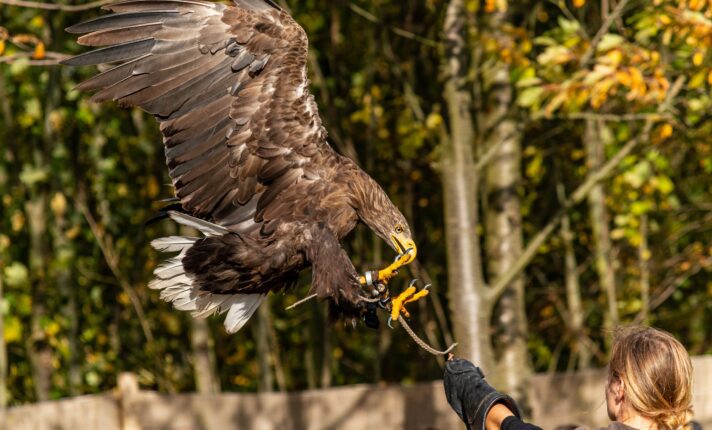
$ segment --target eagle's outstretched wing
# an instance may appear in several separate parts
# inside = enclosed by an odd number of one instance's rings
[[[68,28],[71,33],[86,33],[78,39],[80,44],[101,47],[63,62],[69,65],[92,65],[110,63],[114,66],[80,84],[80,90],[95,90],[93,101],[115,100],[124,106],[137,106],[156,116],[160,123],[166,149],[166,159],[177,196],[184,208],[192,214],[225,226],[254,225],[254,220],[262,221],[265,214],[276,218],[281,193],[292,195],[289,189],[310,187],[309,183],[329,181],[325,158],[333,157],[313,97],[309,94],[306,68],[308,41],[304,31],[289,15],[269,0],[235,0],[235,7],[199,0],[127,0],[104,7],[114,13]]]

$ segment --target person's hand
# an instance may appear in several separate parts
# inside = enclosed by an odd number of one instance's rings
[[[518,407],[512,398],[497,391],[484,380],[484,373],[468,360],[449,358],[445,365],[444,378],[444,384],[446,397],[449,404],[470,430],[485,430],[486,428],[488,414],[495,404],[501,403],[517,417],[521,417]],[[496,412],[502,412],[501,408]],[[489,424],[493,424],[492,419]]]

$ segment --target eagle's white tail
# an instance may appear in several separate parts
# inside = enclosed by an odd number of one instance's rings
[[[162,252],[179,252],[177,256],[167,260],[153,271],[156,277],[149,283],[149,288],[161,291],[160,297],[164,300],[173,304],[175,308],[184,311],[189,311],[195,318],[204,318],[214,314],[227,313],[224,323],[227,333],[234,333],[241,329],[254,313],[265,298],[267,294],[215,294],[202,290],[185,271],[182,260],[188,249],[199,239],[194,237],[173,236],[157,239],[151,242],[152,247]],[[222,235],[230,232],[223,227],[185,214],[174,212],[169,212],[170,217],[178,223],[198,229],[206,236]]]

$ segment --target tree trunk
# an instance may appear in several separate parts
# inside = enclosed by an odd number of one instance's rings
[[[69,389],[69,393],[74,396],[81,394],[82,374],[80,366],[78,340],[78,332],[79,328],[75,289],[72,280],[72,261],[64,261],[60,260],[53,274],[57,283],[57,288],[64,301],[62,312],[67,321],[68,363],[68,372],[67,376]],[[61,256],[72,247],[66,237],[66,221],[63,207],[66,207],[66,199],[63,194],[57,192],[53,198],[52,207],[56,221],[52,224],[53,252],[55,256]],[[59,184],[59,180],[55,179],[56,183]]]
[[[591,357],[591,353],[584,331],[584,312],[582,301],[578,272],[578,267],[573,244],[573,235],[570,224],[570,219],[567,213],[562,219],[561,226],[561,234],[564,247],[566,300],[567,302],[568,320],[566,323],[573,338],[573,352],[578,357],[579,369],[587,369],[590,365]],[[563,184],[559,183],[557,189],[559,196],[559,201],[563,203],[565,201],[564,188]]]
[[[4,297],[3,282],[4,266],[0,263],[0,412],[6,408],[9,398],[7,379],[8,362],[6,345],[4,335],[4,313],[2,304]]]
[[[274,367],[274,374],[277,387],[282,392],[287,392],[288,384],[287,374],[281,360],[281,351],[280,346],[275,329],[271,319],[269,317],[269,306],[263,311],[268,316],[265,320],[268,336],[268,340],[270,347],[271,354],[270,359]]]
[[[612,248],[609,229],[609,219],[606,207],[606,197],[603,185],[599,183],[593,186],[588,196],[590,214],[595,252],[596,268],[601,287],[607,298],[609,310],[609,324],[614,327],[618,325],[619,320],[617,306],[615,277],[614,268],[612,264]],[[605,162],[603,143],[600,139],[600,133],[597,122],[593,120],[587,120],[585,129],[584,142],[587,158],[588,171],[598,171]]]
[[[257,360],[259,364],[260,376],[258,383],[258,390],[261,392],[268,392],[273,391],[273,377],[270,363],[271,353],[269,345],[267,321],[269,317],[269,311],[267,306],[264,304],[258,308],[256,321],[253,325],[253,333],[256,340],[257,352]]]
[[[487,106],[491,107],[485,122],[488,137],[486,147],[499,146],[486,170],[487,203],[485,212],[487,245],[486,252],[489,278],[497,279],[508,271],[521,256],[523,245],[520,200],[517,189],[521,181],[521,134],[512,116],[512,90],[509,80],[509,72],[505,64],[499,64],[490,87]],[[503,389],[516,399],[524,410],[528,412],[529,382],[532,372],[528,358],[527,339],[527,324],[525,310],[523,277],[519,276],[513,280],[502,294],[494,312],[497,335],[494,340],[498,364],[498,374],[502,375]]]
[[[317,388],[316,371],[317,366],[316,364],[315,343],[318,336],[315,336],[312,328],[312,324],[304,324],[302,332],[303,336],[306,341],[304,361],[305,360],[304,364],[306,368],[305,374],[306,374],[307,389],[312,390]]]
[[[28,341],[28,352],[31,362],[36,401],[44,401],[49,400],[52,374],[52,353],[45,333],[40,323],[47,315],[45,290],[47,281],[46,270],[47,247],[45,242],[46,238],[46,214],[47,200],[46,193],[40,191],[25,204],[30,233],[30,267],[32,286],[31,331]]]
[[[220,393],[220,382],[217,376],[215,355],[214,350],[214,343],[207,320],[190,317],[191,342],[195,383],[197,392],[204,394]]]
[[[648,234],[648,218],[647,214],[642,214],[640,221],[639,231],[640,237],[640,243],[638,248],[639,254],[640,276],[641,303],[640,319],[643,324],[647,324],[650,308],[650,267],[649,262],[651,254],[648,244],[647,236]]]
[[[331,331],[330,327],[326,320],[326,317],[323,317],[324,323],[322,327],[322,352],[321,383],[321,388],[329,388],[332,383],[332,354]]]
[[[448,267],[449,303],[452,314],[455,337],[459,343],[458,354],[473,361],[485,369],[492,369],[492,353],[489,341],[489,324],[490,312],[484,301],[479,240],[476,231],[478,220],[477,198],[478,186],[473,153],[474,132],[471,111],[472,102],[467,83],[467,54],[464,4],[462,0],[451,0],[448,6],[444,28],[446,41],[445,64],[447,75],[444,95],[448,109],[449,121],[449,136],[444,136],[442,156],[440,163],[444,192],[444,204]]]

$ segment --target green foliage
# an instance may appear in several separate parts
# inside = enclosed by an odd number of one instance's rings
[[[4,340],[9,354],[8,384],[13,404],[35,400],[30,349],[47,344],[52,353],[52,398],[112,389],[121,370],[138,372],[142,385],[167,391],[194,390],[189,316],[167,306],[146,285],[161,257],[149,247],[150,239],[177,232],[171,222],[143,225],[172,194],[155,122],[141,112],[88,103],[87,96],[71,89],[93,71],[31,64],[53,53],[79,53],[82,49],[62,29],[99,13],[95,10],[70,14],[4,6],[0,10],[0,48],[0,73],[0,273],[3,285]],[[711,201],[712,197],[711,47],[712,5],[703,1],[658,1],[626,11],[594,48],[590,40],[601,25],[599,4],[574,0],[572,11],[547,1],[516,2],[466,1],[471,27],[471,83],[477,115],[487,111],[483,103],[498,65],[507,64],[516,101],[512,110],[521,119],[524,162],[521,188],[525,241],[535,235],[558,209],[557,181],[570,193],[587,175],[580,113],[599,118],[608,158],[642,129],[642,120],[620,115],[653,113],[677,78],[685,81],[669,112],[657,118],[650,139],[605,182],[619,277],[619,305],[624,321],[633,321],[640,311],[641,259],[648,263],[653,298],[663,298],[649,321],[675,332],[694,353],[712,353]],[[448,166],[438,165],[441,139],[448,129],[441,78],[444,50],[441,41],[444,10],[440,2],[382,0],[352,3],[378,18],[376,24],[337,1],[289,1],[295,19],[306,28],[314,55],[312,86],[334,146],[357,160],[382,185],[412,223],[421,262],[434,281],[434,292],[444,303],[447,283],[440,175],[448,175]],[[309,302],[290,312],[283,309],[305,294],[310,277],[305,274],[296,291],[271,297],[271,369],[279,356],[287,390],[319,386],[323,367],[334,384],[428,380],[441,376],[436,362],[415,347],[402,331],[328,326],[324,306]],[[557,236],[545,244],[526,272],[531,353],[537,369],[564,368],[573,350],[566,327],[562,240]],[[229,337],[217,319],[209,321],[223,390],[257,390],[261,378],[254,323]],[[605,352],[605,307],[591,259],[592,239],[585,207],[576,207],[570,214],[583,294],[587,332],[595,346]],[[346,245],[358,269],[372,269],[392,260],[391,250],[366,229],[357,228]],[[442,344],[443,330],[430,304],[414,310],[415,329]],[[71,381],[70,368],[78,369],[80,381]],[[154,341],[148,341],[142,321],[148,324]],[[402,34],[413,34],[434,44],[422,43]],[[133,293],[145,315],[141,322]],[[506,21],[496,21],[495,14],[506,12]],[[400,291],[405,275],[392,286]],[[649,248],[640,253],[643,237]],[[590,61],[580,63],[590,49]]]

